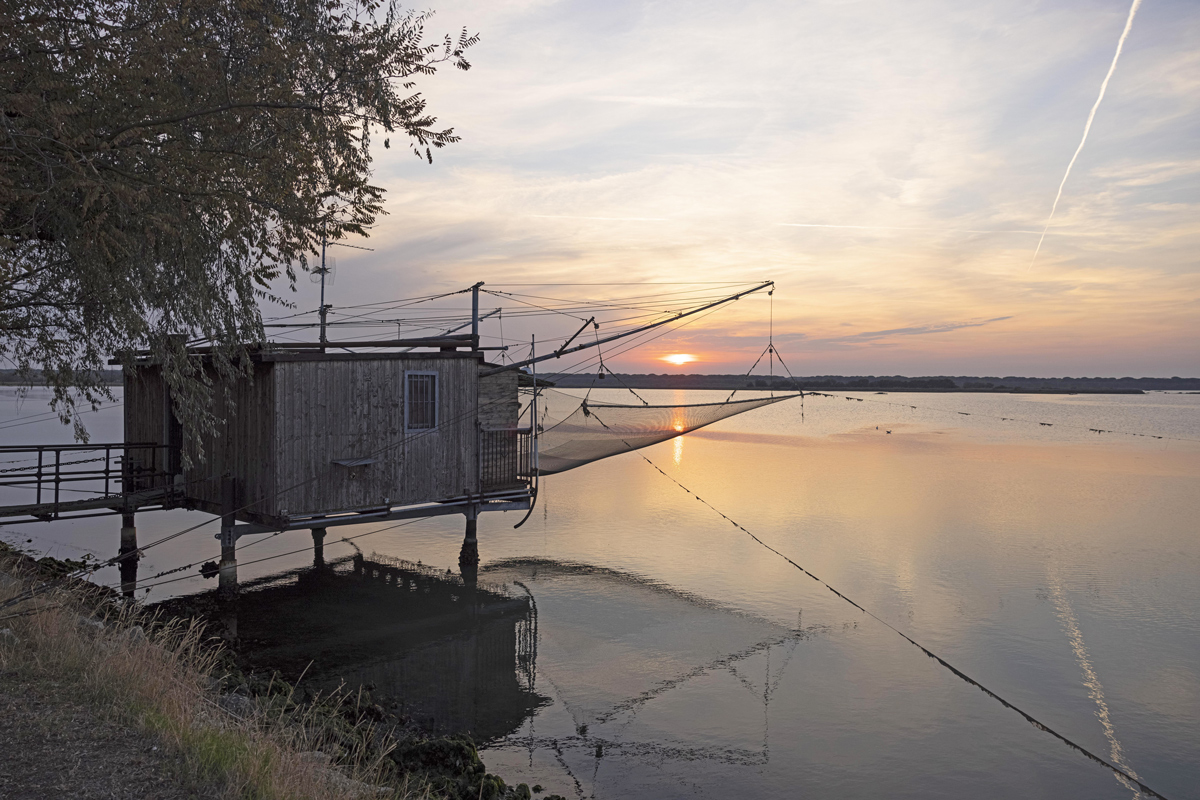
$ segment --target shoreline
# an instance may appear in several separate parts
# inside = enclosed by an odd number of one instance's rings
[[[367,692],[348,688],[318,693],[272,676],[244,673],[227,647],[197,619],[150,612],[108,590],[68,575],[87,564],[32,557],[0,542],[0,602],[9,604],[0,615],[0,698],[11,713],[0,719],[0,739],[29,742],[25,752],[0,754],[0,768],[19,782],[4,787],[14,797],[39,797],[52,782],[58,797],[88,796],[98,783],[110,788],[111,797],[138,798],[149,785],[163,798],[274,798],[433,800],[530,800],[534,794],[526,784],[509,785],[486,769],[471,738],[464,735],[435,736],[407,728],[377,707]],[[79,775],[60,775],[58,768],[67,748],[112,754]],[[66,719],[67,730],[48,731],[41,719]],[[26,589],[39,584],[49,590],[15,603]]]

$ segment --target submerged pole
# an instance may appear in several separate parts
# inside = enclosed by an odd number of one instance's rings
[[[314,559],[314,568],[320,568],[324,566],[324,561],[323,544],[326,533],[326,528],[313,528],[311,531],[313,541]]]
[[[123,595],[128,598],[133,598],[136,587],[138,564],[139,557],[135,521],[135,515],[133,511],[122,512],[122,525],[120,535],[120,542],[118,554],[120,567],[121,589]]]
[[[477,527],[478,505],[474,503],[469,503],[465,512],[466,518],[465,533],[459,560],[460,569],[464,582],[472,586],[477,581],[478,565],[480,560],[479,555],[477,537]]]
[[[218,592],[223,599],[236,597],[238,589],[237,569],[234,526],[235,522],[235,483],[233,478],[228,476],[221,479],[221,492],[222,520],[220,536],[221,550],[221,559],[219,565],[219,581]]]

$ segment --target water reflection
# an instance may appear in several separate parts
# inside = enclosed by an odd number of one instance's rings
[[[534,691],[537,638],[536,608],[527,594],[501,585],[477,584],[426,566],[381,556],[353,556],[328,562],[317,548],[314,568],[293,571],[244,584],[238,601],[212,606],[222,626],[234,625],[237,653],[256,670],[277,671],[286,679],[326,689],[344,684],[369,688],[377,701],[429,730],[470,733],[482,741],[503,737],[516,729],[546,699]],[[192,599],[191,605],[203,605],[203,599]]]
[[[1142,779],[1127,760],[1122,745],[1117,736],[1105,694],[1080,630],[1077,617],[1068,599],[1057,567],[1052,566],[1049,578],[1049,593],[1055,607],[1056,612],[1083,675],[1083,683],[1087,687],[1089,696],[1096,704],[1096,717],[1100,722],[1109,745],[1109,759],[1135,779]],[[1116,780],[1134,793],[1135,798],[1141,796],[1138,788],[1121,775],[1115,775]]]
[[[1088,433],[1090,427],[1200,439],[1200,396],[867,395],[864,402],[809,397],[805,419],[797,400],[737,417],[642,452],[705,501],[1002,695],[1114,762],[1114,738],[1125,762],[1168,797],[1192,796],[1200,750],[1200,444]],[[1128,799],[1132,794],[1111,775],[959,679],[803,576],[631,454],[551,477],[530,523],[515,531],[506,515],[485,515],[479,530],[480,578],[509,586],[507,596],[531,599],[537,659],[524,674],[519,654],[533,652],[518,641],[506,658],[532,712],[515,703],[483,752],[490,771],[567,796],[682,798],[832,796],[843,798],[979,797],[986,800],[1031,795]],[[370,525],[344,535],[369,535],[372,549],[452,567],[463,539],[461,517],[373,533]],[[118,550],[118,523],[114,518],[58,523],[4,533],[10,542],[35,536],[44,553],[109,558]],[[215,557],[207,530],[145,550],[142,577]],[[245,585],[264,571],[311,562],[312,553],[292,556],[297,538],[267,537],[241,572]],[[318,644],[290,659],[301,668],[344,663],[346,675],[403,654],[404,636],[392,649],[357,659]],[[185,511],[138,515],[139,534],[148,542],[196,524]],[[382,627],[398,620],[383,601],[336,606]],[[651,404],[722,401],[728,395],[704,392],[646,392]],[[151,597],[211,587],[200,575],[154,588]],[[350,553],[350,546],[332,530],[324,543],[326,559]],[[298,604],[342,603],[340,596],[296,593]],[[120,439],[120,408],[97,440]],[[410,678],[411,693],[456,692]],[[609,403],[628,401],[628,393],[598,390]],[[96,580],[120,587],[115,567]]]
[[[541,783],[560,781],[554,791],[595,789],[601,771],[620,775],[624,785],[661,782],[663,772],[686,785],[702,771],[767,767],[771,760],[771,703],[804,640],[830,633],[824,627],[804,628],[799,611],[792,628],[631,573],[584,564],[527,558],[497,562],[486,567],[489,577],[520,582],[540,604],[539,617],[543,620],[537,676],[554,700],[522,729],[488,745],[488,764],[502,764],[521,780],[537,775]],[[679,715],[690,719],[690,735],[679,737],[665,733],[663,719]]]

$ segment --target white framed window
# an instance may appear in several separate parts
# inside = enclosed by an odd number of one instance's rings
[[[405,426],[406,430],[428,430],[438,427],[438,373],[431,371],[405,371],[404,406]]]

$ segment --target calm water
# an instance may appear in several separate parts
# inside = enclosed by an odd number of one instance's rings
[[[287,658],[405,694],[438,693],[420,712],[486,736],[485,759],[492,771],[572,797],[1133,797],[1110,773],[1033,727],[747,537],[632,454],[545,479],[537,509],[519,531],[515,512],[480,519],[481,580],[493,584],[491,616],[464,625],[451,614],[463,591],[444,570],[456,567],[462,519],[431,520],[357,539],[361,551],[423,564],[392,576],[388,587],[434,586],[423,606],[389,604],[387,631],[359,635],[357,648],[332,647],[318,621],[288,625]],[[777,404],[642,451],[682,484],[829,583],[1011,701],[1107,759],[1119,759],[1168,798],[1200,797],[1200,443],[1088,432],[1088,427],[1200,440],[1200,395],[1039,396],[861,393],[858,400],[814,398]],[[306,547],[306,532],[242,543],[242,580],[295,570],[264,585],[262,610],[291,594],[290,612],[326,603],[308,551],[256,564],[246,562]],[[115,553],[119,521],[102,519],[0,529],[0,536],[61,556]],[[214,525],[147,552],[142,577],[218,554]],[[168,512],[138,517],[142,542],[201,521],[199,514]],[[5,443],[66,440],[57,424],[0,422]],[[39,414],[44,401],[0,395],[0,421]],[[212,584],[197,576],[153,587],[147,600],[209,590]],[[97,442],[120,439],[120,410],[88,414]],[[723,400],[718,392],[641,392],[654,403]],[[366,526],[330,532],[325,550],[330,561],[355,552],[338,539],[374,530]],[[362,594],[356,619],[387,602]],[[631,396],[606,389],[601,398],[622,403]],[[250,615],[242,631],[272,626]],[[559,394],[551,402],[562,411],[573,401]]]

